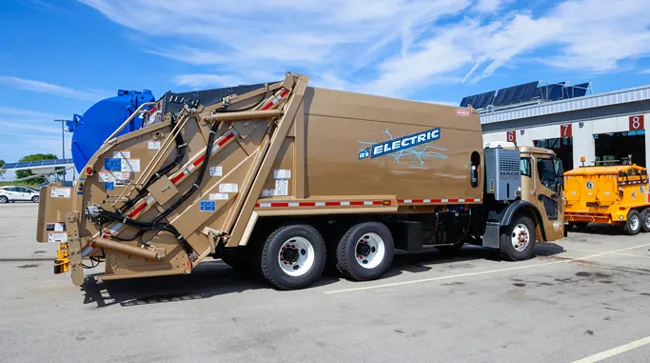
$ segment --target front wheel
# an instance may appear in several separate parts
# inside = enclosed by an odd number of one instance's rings
[[[38,197],[40,196],[33,196],[31,199],[32,202],[34,203],[38,203],[40,198]]]
[[[624,229],[625,234],[630,235],[636,235],[641,231],[642,227],[641,217],[638,211],[634,210],[630,210],[628,214],[627,220],[625,224]]]
[[[0,204],[4,204],[8,202],[8,198],[5,196],[0,196]]]
[[[319,232],[313,226],[301,224],[282,226],[275,230],[266,240],[261,250],[261,271],[266,280],[277,288],[283,290],[287,290],[304,288],[315,282],[321,275],[325,266],[326,254],[325,242]]]
[[[501,234],[500,249],[502,258],[512,261],[526,260],[532,256],[535,247],[536,237],[536,229],[535,224],[531,218],[523,214],[518,214],[513,219],[510,225],[504,228]]]
[[[391,232],[384,224],[377,222],[364,222],[352,226],[339,241],[336,253],[336,266],[341,275],[349,279],[357,281],[366,281],[376,279],[380,277],[389,270],[392,264],[394,252],[394,243]]]

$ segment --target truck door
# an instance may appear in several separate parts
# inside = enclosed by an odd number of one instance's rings
[[[560,160],[546,155],[536,155],[534,159],[535,161],[535,177],[533,181],[533,195],[534,199],[530,202],[536,205],[542,216],[544,226],[546,233],[547,239],[552,240],[562,238],[564,231],[564,201],[562,169],[562,164]]]

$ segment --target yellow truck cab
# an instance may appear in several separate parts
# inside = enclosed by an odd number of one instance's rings
[[[592,166],[583,166],[564,173],[565,183],[565,220],[569,223],[568,229],[576,226],[583,229],[588,223],[596,223],[616,225],[622,225],[626,234],[633,235],[637,234],[641,231],[650,232],[650,202],[648,194],[648,179],[647,170],[640,166],[627,162],[620,165]]]

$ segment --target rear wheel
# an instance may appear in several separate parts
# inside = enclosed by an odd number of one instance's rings
[[[625,234],[630,235],[636,235],[641,231],[642,227],[642,221],[641,216],[639,212],[635,210],[631,210],[628,214],[626,224],[625,222],[624,230]]]
[[[524,214],[516,214],[510,225],[504,228],[501,234],[500,249],[502,258],[512,261],[526,260],[532,256],[535,247],[536,237],[536,229],[535,224],[531,218]]]
[[[336,252],[336,266],[341,275],[349,279],[357,281],[366,281],[376,279],[380,277],[390,269],[392,263],[394,252],[394,243],[391,232],[384,224],[377,222],[364,222],[352,226],[339,241]]]
[[[8,202],[8,198],[5,196],[0,196],[0,204],[4,204]]]
[[[646,208],[641,212],[642,230],[645,232],[650,232],[650,208]]]
[[[319,232],[311,225],[297,224],[284,226],[277,229],[268,237],[261,249],[261,271],[266,280],[277,288],[283,290],[287,290],[304,288],[315,282],[321,275],[325,266],[326,252],[325,242]]]

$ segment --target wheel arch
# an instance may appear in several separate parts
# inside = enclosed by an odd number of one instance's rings
[[[545,231],[543,227],[543,219],[541,213],[537,207],[531,203],[526,201],[516,201],[508,206],[503,212],[499,225],[502,227],[507,226],[511,224],[514,217],[517,213],[523,213],[530,217],[535,224],[536,234],[541,242],[547,240]]]

